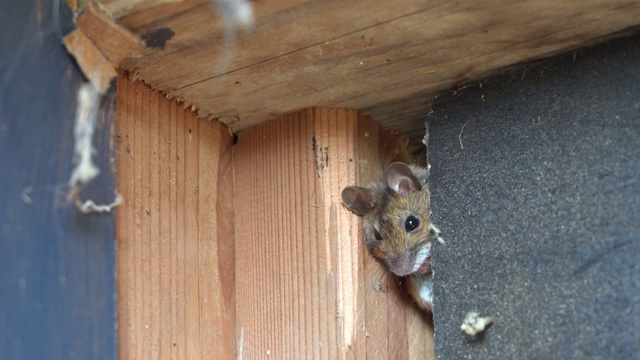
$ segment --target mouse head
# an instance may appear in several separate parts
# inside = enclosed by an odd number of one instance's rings
[[[402,163],[392,163],[384,173],[384,183],[375,183],[367,187],[348,186],[342,192],[343,203],[353,212],[363,217],[363,226],[366,244],[369,252],[377,259],[387,266],[388,270],[399,276],[405,276],[415,272],[425,273],[430,271],[431,248],[429,222],[429,193],[426,187],[426,169],[415,167],[410,167]]]

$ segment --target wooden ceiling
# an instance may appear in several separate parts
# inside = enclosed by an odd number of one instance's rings
[[[95,7],[69,0],[70,5],[78,9],[78,27],[113,66],[128,71],[134,77],[193,108],[201,117],[216,118],[236,132],[304,107],[321,106],[353,108],[369,114],[374,120],[397,130],[400,134],[420,138],[424,132],[424,121],[430,110],[430,100],[440,92],[474,81],[512,65],[551,55],[590,43],[640,24],[640,2],[636,0],[599,0],[585,1],[563,0],[482,1],[422,0],[386,1],[360,0],[329,0],[321,1],[285,0],[253,1],[255,24],[253,28],[237,32],[235,42],[225,41],[223,26],[211,0],[100,0]]]

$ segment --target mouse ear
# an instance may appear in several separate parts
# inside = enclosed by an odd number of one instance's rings
[[[360,187],[354,186],[350,186],[343,189],[341,196],[342,200],[346,207],[358,215],[362,216],[367,213],[375,207],[374,199],[374,195],[373,191],[367,188]]]
[[[385,172],[385,179],[388,187],[397,193],[402,195],[406,195],[413,191],[418,191],[422,190],[422,185],[420,181],[412,171],[408,165],[400,162],[395,162],[390,164]]]

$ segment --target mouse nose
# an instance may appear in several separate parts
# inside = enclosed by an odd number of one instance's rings
[[[415,260],[412,254],[408,251],[403,254],[395,259],[390,265],[390,270],[394,273],[399,276],[407,276],[413,272],[414,264]]]

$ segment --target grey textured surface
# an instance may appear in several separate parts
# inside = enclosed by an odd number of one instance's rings
[[[436,357],[440,359],[640,359],[640,36],[635,35],[579,51],[510,73],[443,96],[436,100],[430,120],[429,156],[431,164],[432,220],[441,230],[447,244],[434,249]],[[473,310],[495,317],[495,324],[474,340],[462,334],[459,329],[465,313]]]

